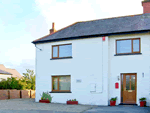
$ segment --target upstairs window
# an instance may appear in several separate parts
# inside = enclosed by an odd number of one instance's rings
[[[53,45],[52,48],[52,58],[63,58],[72,57],[72,44],[64,44],[62,45]]]
[[[126,39],[116,40],[116,54],[125,54],[136,53],[140,53],[140,38],[137,38],[133,39]]]

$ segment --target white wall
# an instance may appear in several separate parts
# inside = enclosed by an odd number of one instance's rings
[[[0,80],[1,82],[2,78],[7,80],[7,78],[11,78],[11,75],[8,75],[0,74]]]
[[[43,50],[36,49],[36,99],[35,99],[37,103],[41,97],[40,94],[44,91],[51,91],[51,76],[54,75],[71,75],[71,92],[73,93],[50,93],[53,97],[52,102],[55,102],[66,103],[67,99],[72,99],[76,98],[79,102],[81,104],[103,105],[108,105],[108,67],[108,57],[107,59],[108,53],[108,37],[106,37],[106,39],[103,43],[101,37],[97,37],[99,38],[93,38],[76,40],[64,41],[49,43],[41,44],[37,44],[38,49],[39,48]],[[50,60],[51,58],[51,52],[52,48],[51,47],[52,45],[61,44],[65,44],[67,43],[72,43],[72,59],[64,59]],[[96,84],[96,92],[91,94],[90,89],[90,84],[93,84],[92,83]],[[81,80],[81,83],[76,83],[77,78]],[[104,56],[106,57],[102,57],[102,53]],[[103,49],[103,54],[102,52]]]
[[[72,99],[76,98],[81,104],[104,105],[108,105],[110,97],[119,97],[116,104],[120,104],[121,100],[120,80],[118,81],[117,76],[120,77],[120,73],[137,73],[137,103],[139,106],[139,97],[147,97],[147,105],[150,105],[150,38],[150,34],[142,34],[144,33],[136,35],[119,35],[106,37],[106,39],[103,43],[101,37],[96,38],[82,39],[78,40],[62,41],[50,43],[41,44],[37,44],[37,47],[43,50],[36,49],[36,102],[38,102],[40,98],[43,91],[51,91],[51,75],[71,75],[71,93],[50,93],[53,97],[52,102],[56,102],[65,103],[68,99]],[[141,37],[141,55],[132,55],[114,56],[116,52],[114,51],[116,50],[115,45],[116,39],[135,38]],[[72,59],[63,59],[51,60],[51,55],[52,45],[63,44],[67,43],[72,43]],[[96,93],[90,93],[90,83],[97,85]],[[120,82],[119,83],[119,89],[115,89],[115,82]],[[77,78],[81,80],[81,83],[76,83]],[[142,77],[142,73],[144,73],[144,77]]]
[[[150,34],[146,33],[148,34],[130,35],[118,35],[109,37],[109,99],[112,97],[118,97],[117,103],[118,105],[121,101],[120,88],[120,81],[122,80],[117,81],[117,76],[120,76],[120,73],[137,73],[137,103],[139,106],[139,98],[144,97],[148,98],[147,99],[147,105],[150,105]],[[115,49],[116,51],[115,45],[116,39],[136,38],[137,38],[141,37],[141,51],[142,55],[132,55],[114,56],[114,54],[116,53]],[[115,82],[119,82],[119,89],[115,89]],[[144,73],[144,77],[142,77],[142,73]]]

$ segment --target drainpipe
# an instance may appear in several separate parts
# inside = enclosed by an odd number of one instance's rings
[[[100,92],[91,92],[94,93],[103,93],[103,39],[102,42],[102,91]],[[96,91],[96,87],[95,85],[95,89]]]

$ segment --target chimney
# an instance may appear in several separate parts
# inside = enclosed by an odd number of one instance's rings
[[[52,25],[52,29],[50,29],[50,34],[54,33],[56,31],[55,28],[55,23],[53,21]]]
[[[150,0],[145,0],[143,1],[142,2],[143,10],[143,14],[148,13],[150,13]]]

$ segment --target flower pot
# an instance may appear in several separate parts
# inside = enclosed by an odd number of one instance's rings
[[[78,101],[67,101],[67,104],[76,105],[78,104]]]
[[[140,107],[142,107],[146,106],[146,101],[140,101]]]
[[[110,106],[115,106],[116,102],[117,101],[110,101]]]
[[[40,103],[50,103],[50,101],[48,100],[39,100]]]

